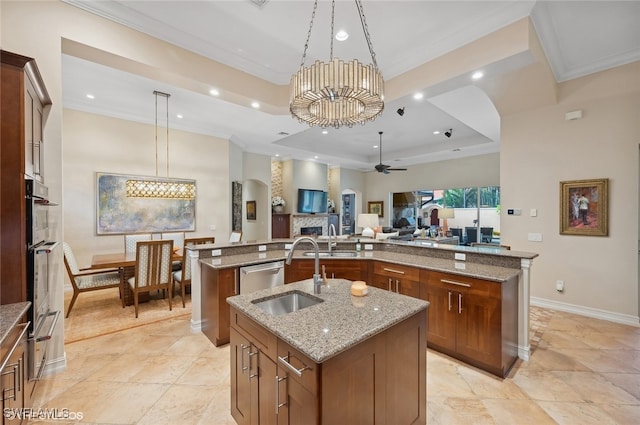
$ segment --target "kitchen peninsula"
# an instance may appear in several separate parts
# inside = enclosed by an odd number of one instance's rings
[[[429,346],[500,376],[506,375],[518,357],[527,361],[529,357],[528,318],[529,306],[529,272],[535,253],[423,243],[419,245],[403,241],[363,241],[363,252],[354,252],[355,241],[339,240],[336,251],[353,253],[350,257],[322,257],[320,263],[326,267],[326,276],[354,280],[365,280],[372,286],[430,301],[428,339]],[[192,279],[192,329],[203,331],[215,345],[229,343],[229,309],[226,298],[240,293],[239,267],[248,265],[266,263],[284,259],[292,240],[274,240],[205,246],[191,252],[193,274]],[[285,284],[308,278],[312,275],[313,258],[305,255],[303,244],[295,253],[292,265],[285,268]],[[320,241],[321,250],[326,248],[326,243]]]
[[[314,294],[313,280],[307,280],[227,298],[231,308],[231,413],[239,424],[260,423],[395,423],[409,424],[426,422],[426,311],[428,302],[373,287],[366,296],[354,296],[350,294],[351,282],[343,279],[327,279],[319,294]],[[259,306],[292,295],[304,297],[317,304],[282,314]]]

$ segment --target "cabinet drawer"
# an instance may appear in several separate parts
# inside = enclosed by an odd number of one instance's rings
[[[438,285],[452,289],[464,290],[470,294],[482,296],[499,298],[501,295],[501,283],[464,276],[439,272],[429,271],[429,276],[428,283]]]
[[[389,263],[381,262],[374,262],[374,273],[380,275],[396,278],[400,278],[408,280],[419,281],[419,269],[412,267],[401,265]]]
[[[263,327],[234,308],[231,308],[231,326],[237,328],[238,328],[249,336],[253,344],[258,347],[259,350],[275,361],[277,353],[277,337]]]
[[[319,367],[315,362],[282,340],[278,339],[278,357],[277,361],[278,365],[278,376],[285,372],[289,380],[295,381],[301,385],[311,393],[315,395],[318,393]],[[299,370],[300,376],[296,373],[293,369]]]

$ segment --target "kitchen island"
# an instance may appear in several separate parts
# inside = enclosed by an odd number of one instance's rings
[[[239,424],[266,423],[328,423],[353,423],[408,424],[426,422],[426,326],[428,302],[376,288],[370,288],[367,296],[357,297],[350,294],[351,281],[341,279],[328,279],[320,294],[313,295],[313,281],[307,280],[243,295],[229,297],[227,301],[231,306],[231,389],[232,415]],[[260,308],[257,302],[292,292],[308,294],[321,300],[318,304],[285,314],[275,315]]]

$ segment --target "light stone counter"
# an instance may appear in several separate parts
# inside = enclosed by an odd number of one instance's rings
[[[313,295],[324,300],[322,303],[290,313],[278,316],[271,315],[254,305],[251,301],[273,296],[285,292],[297,290],[313,294],[313,280],[310,279],[282,286],[227,298],[227,302],[318,363],[323,362],[339,353],[352,347],[359,343],[428,307],[429,302],[369,286],[369,294],[361,298],[350,295],[351,281],[340,279],[328,279],[328,283],[322,285],[321,294]]]
[[[11,304],[0,305],[0,343],[4,342],[6,337],[10,334],[11,330],[17,325],[22,317],[27,311],[31,304],[30,302],[20,302]]]
[[[505,281],[520,273],[520,269],[496,266],[489,264],[457,261],[449,259],[444,259],[419,255],[394,252],[376,250],[374,251],[362,251],[355,257],[321,257],[319,261],[330,260],[376,260],[433,270],[480,278],[500,282]],[[215,268],[221,268],[239,267],[267,262],[285,260],[288,251],[283,250],[272,250],[274,251],[259,252],[208,258],[201,260],[202,263]],[[313,257],[303,256],[304,250],[295,250],[293,258],[313,261]]]

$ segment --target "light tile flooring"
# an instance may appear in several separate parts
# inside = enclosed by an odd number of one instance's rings
[[[428,423],[432,425],[473,424],[537,425],[552,424],[584,425],[595,424],[640,424],[640,328],[621,325],[560,312],[534,308],[532,312],[532,343],[534,349],[529,362],[518,362],[507,379],[499,379],[433,351],[428,350]],[[82,421],[55,420],[50,424],[181,424],[223,425],[235,423],[229,413],[229,347],[215,348],[204,335],[189,333],[189,317],[182,317],[65,345],[68,367],[65,372],[46,378],[38,384],[35,406],[50,409],[66,409],[73,414],[82,413]],[[47,421],[32,421],[41,425]]]

